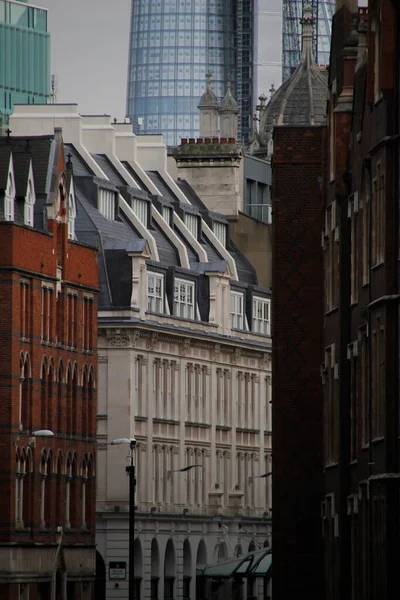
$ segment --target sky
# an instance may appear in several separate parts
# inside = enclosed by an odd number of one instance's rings
[[[48,29],[51,35],[51,72],[57,76],[56,102],[61,103],[78,103],[80,114],[107,114],[121,121],[125,116],[125,108],[131,0],[36,0],[31,3],[48,9]],[[260,12],[259,23],[259,35],[262,40],[256,66],[258,85],[257,95],[262,92],[267,93],[272,82],[277,89],[281,82],[280,54],[281,50],[281,0],[258,0]]]
[[[129,36],[129,28],[131,0],[47,0],[37,0],[34,4],[48,9],[48,29],[51,35],[51,72],[58,76],[57,103],[78,103],[80,114],[109,114],[121,121],[125,115],[125,105]]]

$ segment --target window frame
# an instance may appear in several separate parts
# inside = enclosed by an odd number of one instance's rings
[[[271,299],[260,296],[255,295],[253,296],[252,319],[252,331],[255,333],[271,336]],[[267,308],[268,315],[266,319],[264,314],[260,319],[257,315],[257,303],[259,303],[263,306],[262,311],[264,312],[266,306]]]
[[[135,215],[142,224],[146,227],[148,226],[148,218],[149,206],[147,201],[140,198],[132,197],[132,209]]]
[[[174,277],[173,286],[173,314],[174,316],[190,320],[196,320],[196,284],[194,281],[187,279],[178,277]],[[187,294],[187,290],[190,288],[192,291],[192,303],[184,302],[177,301],[176,292],[176,285],[181,286],[185,286],[185,297]],[[186,307],[183,311],[184,314],[178,314],[177,307],[181,306]],[[178,290],[178,297],[180,294],[180,290]],[[189,307],[189,310],[186,309]]]
[[[232,329],[245,330],[245,318],[244,309],[245,297],[244,293],[237,290],[232,290],[231,288],[230,293],[230,320]],[[234,298],[241,298],[241,312],[233,311],[232,308],[232,302]],[[240,319],[240,327],[236,322],[235,324],[235,319]]]
[[[115,220],[116,202],[116,192],[112,190],[105,188],[99,187],[98,189],[97,208],[104,218],[111,220]]]
[[[213,224],[213,233],[214,235],[222,245],[226,249],[228,230],[228,225],[219,221],[214,221]]]
[[[184,212],[184,223],[186,227],[194,238],[197,240],[199,236],[199,216],[188,212]]]
[[[165,278],[163,274],[153,271],[148,271],[146,280],[147,282],[147,296],[146,294],[147,301],[147,305],[146,312],[158,314],[164,314],[165,310]],[[150,294],[149,287],[149,278],[154,277],[154,294]],[[155,292],[156,288],[156,280],[161,281],[161,292],[158,297]],[[155,306],[153,307],[148,306],[151,299],[154,301]],[[161,310],[157,310],[157,302],[161,302]]]

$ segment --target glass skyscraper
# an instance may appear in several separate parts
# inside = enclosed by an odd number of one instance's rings
[[[127,114],[132,120],[134,133],[163,133],[166,144],[170,146],[178,144],[181,138],[199,136],[199,100],[205,89],[205,76],[209,67],[213,74],[212,86],[217,98],[221,99],[226,92],[227,78],[231,75],[233,92],[238,102],[241,113],[239,121],[239,135],[246,136],[251,129],[251,116],[253,108],[252,93],[252,36],[253,0],[132,0],[130,43],[127,96]]]
[[[47,13],[46,9],[40,9],[23,2],[0,0],[0,116],[4,123],[12,112],[15,103],[46,103],[50,93],[50,36],[47,30]]]
[[[300,60],[301,52],[301,22],[303,6],[307,3],[301,0],[283,0],[282,7],[282,74],[283,80],[287,79],[297,66]],[[312,0],[308,3],[312,7],[314,18],[317,16],[314,28],[314,45],[313,50],[315,62],[319,65],[329,65],[330,46],[332,19],[335,9],[335,0]]]

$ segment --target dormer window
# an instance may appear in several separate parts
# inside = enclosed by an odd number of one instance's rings
[[[214,234],[223,246],[226,247],[227,233],[227,225],[223,223],[216,221],[213,224],[213,232]]]
[[[253,332],[260,333],[266,335],[270,335],[271,326],[270,311],[270,299],[258,297],[253,297]]]
[[[103,188],[99,188],[98,193],[98,209],[101,214],[107,219],[114,220],[115,216],[115,197],[116,195],[114,191],[107,190]]]
[[[199,219],[197,215],[194,215],[189,213],[185,213],[184,220],[186,226],[195,239],[198,239],[199,227]]]
[[[10,170],[8,174],[7,186],[6,189],[4,205],[4,216],[6,221],[14,221],[14,214],[15,192],[15,187],[13,174],[12,169],[12,163],[10,160]]]
[[[165,221],[170,225],[172,224],[172,210],[170,207],[166,206],[162,206],[162,216]]]
[[[174,315],[182,318],[193,319],[195,318],[195,286],[194,282],[176,278],[174,282]]]
[[[148,221],[148,203],[144,200],[137,198],[133,198],[133,202],[132,207],[135,214],[141,223],[146,227],[147,227]]]
[[[25,198],[24,209],[24,224],[33,227],[34,223],[34,213],[35,197],[35,193],[33,183],[30,179],[28,183],[27,193]]]
[[[244,294],[240,292],[231,291],[230,296],[230,305],[231,327],[234,329],[244,329]]]
[[[164,312],[164,279],[163,275],[155,273],[149,272],[147,275],[147,312],[162,313]]]

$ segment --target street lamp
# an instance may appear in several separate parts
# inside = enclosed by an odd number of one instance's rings
[[[129,476],[129,597],[128,595],[129,600],[134,600],[134,540],[135,542],[134,533],[134,522],[135,500],[135,491],[136,481],[135,476],[134,453],[136,446],[136,438],[119,438],[111,441],[111,445],[116,445],[129,444],[130,450],[129,458],[131,463],[125,468]]]
[[[248,484],[251,485],[252,485],[253,480],[257,478],[265,478],[273,474],[271,473],[273,472],[269,472],[259,475],[253,476],[249,476],[248,480]]]
[[[201,468],[204,466],[200,464],[195,464],[193,465],[189,465],[185,467],[179,469],[167,470],[167,480],[169,480],[171,476],[171,473],[176,472],[185,472],[191,470],[191,469],[200,467]]]

